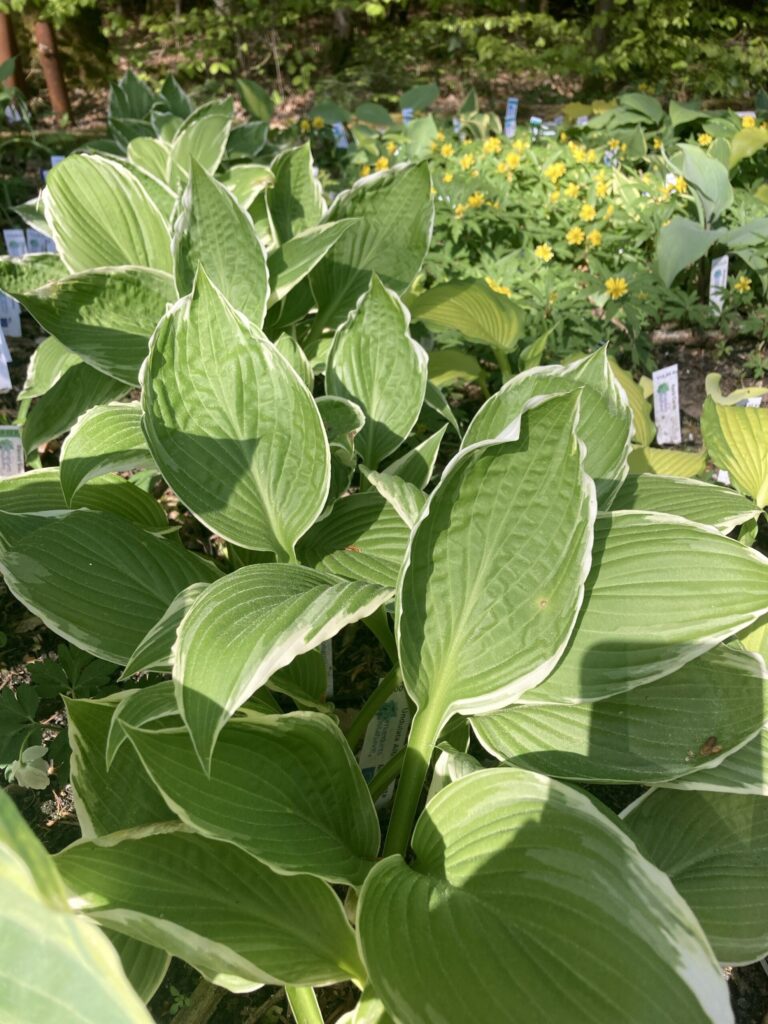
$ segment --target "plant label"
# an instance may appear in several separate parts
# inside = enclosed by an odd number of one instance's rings
[[[12,389],[12,385],[6,360],[5,360],[0,353],[0,393],[7,393]]]
[[[682,439],[681,432],[679,397],[678,370],[677,363],[656,371],[652,373],[654,416],[657,432],[657,441],[661,444],[680,444]]]
[[[370,782],[378,771],[406,744],[410,725],[411,713],[405,689],[401,684],[382,706],[368,726],[358,758],[361,770],[366,782]],[[377,807],[384,807],[391,801],[394,791],[394,782],[376,800]]]
[[[26,231],[26,243],[28,253],[33,254],[46,253],[51,251],[50,247],[53,242],[48,236],[37,230],[29,227]]]
[[[576,122],[576,127],[585,127],[588,123],[590,119],[590,115],[581,115],[577,117]]]
[[[519,99],[516,97],[508,97],[507,102],[504,120],[504,133],[506,137],[510,138],[515,135],[517,126],[517,120],[519,105]]]
[[[17,301],[4,293],[0,293],[0,326],[6,337],[21,337],[21,332],[20,307]]]
[[[0,326],[0,359],[4,360],[7,364],[13,361],[11,353],[4,334]]]
[[[332,130],[336,144],[336,148],[345,150],[349,148],[349,140],[347,136],[345,127],[342,122],[336,122],[332,124]]]
[[[17,426],[0,426],[0,478],[15,476],[25,472],[24,452],[21,437],[21,429]],[[0,380],[0,390],[2,390],[2,384]],[[0,377],[3,372],[0,368]]]
[[[711,266],[709,286],[709,297],[710,305],[721,311],[723,307],[725,291],[727,284],[729,261],[729,255],[724,255],[712,260]]]
[[[721,484],[726,486],[730,486],[731,482],[729,473],[725,470],[720,469],[715,472],[714,477],[715,481]]]
[[[532,143],[538,139],[543,123],[543,119],[537,116],[531,116],[529,120]]]
[[[9,256],[15,258],[20,258],[27,254],[27,240],[23,229],[3,229],[3,235],[6,249]]]
[[[411,107],[402,108],[402,115],[403,125],[408,125],[413,119],[414,113],[414,109]]]

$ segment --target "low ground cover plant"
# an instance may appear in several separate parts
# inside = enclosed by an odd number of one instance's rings
[[[723,964],[751,963],[768,953],[768,808],[765,779],[767,558],[752,545],[767,497],[766,408],[744,408],[710,381],[704,439],[735,489],[688,477],[705,473],[705,455],[656,449],[645,394],[600,346],[572,361],[537,367],[511,300],[483,281],[458,303],[475,311],[475,340],[504,370],[469,422],[459,422],[440,389],[431,325],[442,316],[415,285],[430,251],[436,198],[425,162],[383,168],[326,202],[306,144],[281,151],[270,165],[225,162],[230,111],[222,105],[189,114],[169,138],[143,136],[121,156],[75,153],[52,170],[38,212],[59,253],[2,261],[2,283],[52,335],[38,349],[27,386],[26,447],[67,432],[58,464],[0,482],[0,570],[11,593],[69,645],[60,676],[38,679],[43,696],[64,696],[72,791],[82,837],[50,857],[4,793],[0,793],[0,993],[17,1020],[150,1021],[145,1006],[175,955],[232,993],[283,984],[298,1024],[321,1021],[314,989],[348,980],[361,992],[346,1024],[529,1021],[731,1021]],[[390,670],[372,674],[352,720],[341,720],[328,689],[327,652],[338,667],[343,632],[358,623],[375,637]],[[355,758],[368,725],[397,693],[411,713],[406,745],[368,781]],[[17,728],[16,784],[33,785],[58,767],[43,734]],[[195,526],[184,534],[172,524],[146,479],[162,478]],[[374,803],[396,781],[391,814]],[[36,721],[19,687],[20,719]]]

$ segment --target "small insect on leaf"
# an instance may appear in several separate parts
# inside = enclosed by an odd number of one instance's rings
[[[718,754],[722,751],[722,746],[719,744],[716,736],[713,735],[708,737],[699,749],[699,754],[702,756],[710,756]]]

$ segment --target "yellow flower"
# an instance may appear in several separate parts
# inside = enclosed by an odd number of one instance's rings
[[[606,220],[610,220],[613,215],[614,211],[614,204],[609,204],[605,212],[604,216]]]
[[[501,174],[505,174],[508,172],[508,168],[505,162],[501,161],[497,163],[496,168],[497,172]]]
[[[301,132],[305,133],[309,131],[311,127],[310,121],[306,118],[302,118],[299,122],[299,127]]]
[[[654,137],[653,142],[653,149],[656,151],[661,151],[663,143],[660,137]]]
[[[611,185],[607,181],[601,180],[597,180],[595,188],[596,194],[598,198],[604,198],[610,194]]]
[[[440,149],[441,156],[445,158],[451,158],[454,154],[454,148],[452,144],[448,143],[444,143]]]
[[[596,150],[593,148],[587,150],[586,155],[586,159],[587,163],[596,163],[598,155]]]
[[[713,137],[709,133],[705,132],[698,133],[697,139],[698,143],[702,146],[707,146],[712,143]]]
[[[361,168],[360,177],[368,176],[371,172],[371,165],[366,164]]]
[[[755,116],[751,115],[746,115],[741,118],[741,122],[742,128],[752,128],[756,126],[756,120]]]
[[[520,166],[521,158],[519,154],[513,151],[507,153],[505,160],[507,167],[511,170],[515,170]]]
[[[544,169],[543,174],[548,180],[554,184],[566,173],[566,164],[562,161],[557,161]]]
[[[470,169],[474,165],[475,161],[474,156],[470,153],[466,153],[460,158],[459,162],[461,169],[465,171]]]
[[[626,153],[628,149],[628,145],[626,142],[622,142],[620,148],[620,150],[622,154],[626,154]]]
[[[480,172],[476,169],[471,170],[471,177],[478,177]]]
[[[569,150],[575,162],[580,163],[584,162],[586,155],[586,149],[583,144],[577,143],[572,140],[568,145]]]
[[[449,172],[445,172],[442,179],[444,183],[451,183],[454,177],[453,173]]]
[[[489,288],[495,292],[510,298],[512,297],[512,293],[510,289],[496,281],[488,275],[484,279]]]
[[[477,208],[483,206],[485,202],[485,194],[481,191],[476,191],[469,196],[468,201],[469,208]]]
[[[391,140],[387,142],[385,149],[386,148],[387,153],[393,154],[397,151],[397,146],[395,142]]]
[[[497,137],[488,137],[483,144],[483,152],[486,154],[498,154],[502,148],[502,141]]]
[[[445,140],[445,133],[442,131],[438,131],[436,134],[435,138],[436,140],[441,142]]]
[[[322,129],[325,125],[324,119],[320,116],[315,116],[312,120],[312,127],[317,130]]]
[[[545,263],[551,262],[554,256],[554,251],[549,243],[543,243],[535,246],[534,253],[535,257]]]
[[[437,151],[439,143],[435,141],[431,141],[430,148],[433,153]]]
[[[590,222],[596,219],[596,209],[591,203],[583,203],[580,209],[580,219],[585,222]]]
[[[674,186],[678,193],[683,194],[687,193],[688,189],[686,179],[682,176],[677,176],[675,180]]]
[[[559,135],[559,140],[560,142],[564,142],[566,141],[568,137],[567,132],[563,131],[561,131]]]
[[[575,246],[582,244],[585,238],[585,234],[583,230],[580,226],[577,225],[570,228],[566,234],[566,241],[570,246]]]
[[[607,145],[608,149],[613,150],[618,150],[621,144],[619,139],[614,138],[608,139]]]
[[[469,138],[465,138],[467,139],[462,140],[462,146],[467,147],[472,145],[473,140]]]
[[[458,203],[455,209],[455,217],[461,219],[463,216],[467,208],[463,203]]]
[[[549,201],[552,203],[556,203],[560,198],[561,194],[559,188],[551,192],[549,196]]]
[[[586,237],[588,242],[590,246],[595,247],[599,247],[602,242],[602,234],[599,230],[595,228],[588,233]]]
[[[376,161],[374,166],[376,171],[379,172],[388,169],[389,165],[389,161],[388,157],[384,156],[380,156]]]
[[[528,144],[525,140],[521,139],[517,139],[513,142],[512,147],[515,152],[522,153],[528,148]]]
[[[580,190],[580,186],[574,182],[570,182],[565,188],[564,193],[567,198],[577,198],[579,194]]]
[[[609,277],[604,283],[606,289],[611,299],[617,300],[625,296],[629,290],[628,281],[623,277]]]
[[[734,287],[737,292],[744,294],[751,290],[751,282],[749,277],[744,274],[740,274],[734,283]]]

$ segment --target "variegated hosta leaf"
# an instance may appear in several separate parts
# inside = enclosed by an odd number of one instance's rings
[[[656,791],[631,807],[625,818],[630,833],[635,836],[649,859],[670,877],[676,889],[695,913],[720,961],[726,963],[751,963],[768,955],[768,802],[761,796],[708,792],[677,792],[665,789]]]
[[[239,315],[200,270],[192,296],[179,302],[159,324],[143,374],[143,424],[151,452],[164,477],[194,514],[215,533],[246,548],[273,552],[285,559],[323,508],[329,484],[329,450],[320,416],[310,393],[274,345]]]
[[[66,700],[71,750],[71,780],[77,819],[84,837],[91,838],[139,826],[177,820],[144,770],[137,754],[130,744],[123,744],[111,764],[107,766],[107,742],[114,712],[126,698],[120,693],[100,700]]]
[[[514,352],[523,333],[524,315],[522,308],[505,295],[494,290],[484,280],[472,279],[437,284],[408,302],[414,319],[421,321],[432,329],[449,329],[458,331],[470,341],[491,346],[501,351]]]
[[[130,384],[137,384],[140,367],[147,354],[149,339],[168,304],[176,300],[176,291],[172,277],[168,274],[140,266],[118,266],[84,271],[51,283],[34,292],[16,296],[41,326],[97,370]]]
[[[424,441],[415,446],[383,469],[382,473],[395,475],[420,489],[425,488],[431,480],[434,470],[441,443],[447,429],[447,423]]]
[[[310,391],[314,389],[314,373],[310,362],[297,342],[289,334],[282,334],[275,340],[275,346],[295,371]]]
[[[65,441],[60,453],[60,472],[61,486],[67,502],[71,502],[81,485],[94,478],[108,473],[141,468],[153,468],[154,464],[141,428],[141,409],[138,402],[112,404],[92,408],[79,419]]]
[[[336,395],[355,401],[362,409],[367,419],[354,442],[363,461],[370,468],[375,470],[381,460],[400,446],[417,420],[424,399],[427,377],[427,354],[409,335],[409,313],[396,294],[385,287],[374,273],[368,290],[334,337],[326,371],[326,390],[329,395]]]
[[[125,976],[116,951],[97,926],[68,910],[64,886],[54,863],[23,820],[9,796],[0,791],[0,990],[3,1002],[3,1014],[8,1022],[77,1021],[81,1024],[151,1024],[152,1019]]]
[[[500,439],[467,448],[449,464],[412,534],[397,593],[396,628],[403,680],[423,722],[429,720],[433,739],[452,713],[496,711],[545,678],[563,652],[581,604],[589,565],[595,507],[595,490],[583,467],[583,449],[576,436],[579,401],[578,392],[561,396],[534,399]]]
[[[665,476],[688,478],[696,477],[706,470],[707,463],[705,451],[691,452],[651,447],[635,447],[629,454],[628,463],[630,474],[657,474]]]
[[[768,506],[768,409],[724,405],[707,398],[704,403],[701,420],[703,439],[710,456],[717,466],[729,473],[732,484],[744,493],[753,497],[760,507]]]
[[[186,729],[151,731],[127,727],[128,735],[144,766],[171,809],[196,832],[237,845],[282,874],[313,874],[339,884],[360,885],[376,859],[380,838],[378,822],[371,796],[351,751],[338,727],[327,716],[309,712],[265,716],[249,713],[247,720],[230,722],[219,736],[208,776],[203,771]]]
[[[565,366],[536,367],[515,377],[481,407],[464,436],[462,447],[496,436],[521,413],[525,403],[533,396],[566,392],[582,388],[582,402],[577,435],[586,446],[585,469],[595,482],[600,507],[609,507],[613,496],[626,475],[632,423],[631,413],[623,389],[617,384],[609,365],[604,346],[590,356]]]
[[[208,583],[201,582],[192,584],[178,593],[160,618],[150,629],[133,652],[120,678],[125,680],[136,673],[152,671],[172,671],[173,663],[172,651],[180,624],[194,602],[207,589]]]
[[[118,162],[99,155],[73,154],[54,168],[49,175],[44,195],[45,215],[61,258],[72,273],[100,267],[139,266],[172,272],[169,230],[164,218],[136,176]]]
[[[174,727],[181,724],[173,684],[169,681],[127,692],[115,708],[106,741],[105,756],[107,767],[111,766],[123,744],[129,740],[123,725],[140,728],[163,719],[163,727]]]
[[[74,843],[56,857],[57,864],[78,905],[104,926],[159,947],[187,961],[226,988],[230,977],[251,983],[324,985],[363,975],[353,934],[338,898],[326,882],[308,875],[288,876],[276,873],[238,847],[188,832],[184,827],[161,826],[156,830],[134,830],[97,840]]]
[[[174,651],[174,676],[179,706],[205,770],[209,768],[213,748],[220,730],[237,709],[279,669],[338,633],[343,626],[367,616],[392,596],[391,591],[372,584],[348,581],[298,565],[249,565],[217,582],[198,599],[182,623]]]
[[[8,294],[26,293],[34,291],[51,282],[67,276],[68,271],[60,257],[52,253],[28,254],[22,258],[0,257],[0,290]]]
[[[247,210],[257,197],[261,193],[275,181],[270,169],[262,165],[249,163],[231,165],[226,171],[218,173],[217,177],[233,195],[240,205]]]
[[[243,313],[246,318],[257,327],[262,326],[266,309],[268,289],[266,255],[249,217],[228,190],[213,178],[193,159],[188,183],[180,201],[179,212],[173,231],[173,247],[176,281],[180,295],[188,295],[193,289],[195,276],[200,266],[233,307]]]
[[[638,510],[664,513],[681,516],[701,524],[713,526],[723,533],[729,533],[739,525],[750,520],[755,520],[760,514],[760,509],[751,502],[729,488],[692,479],[648,474],[628,476],[613,501],[610,510]]]
[[[626,511],[600,515],[596,523],[591,572],[587,583],[584,604],[564,656],[546,680],[522,698],[523,703],[583,703],[618,694],[666,676],[744,628],[768,611],[768,559],[711,528],[660,513]]]
[[[310,227],[290,238],[271,253],[268,262],[270,285],[269,307],[283,299],[324,257],[341,237],[353,224],[353,220],[342,220],[337,222]]]
[[[149,1002],[162,983],[170,965],[171,958],[165,951],[116,932],[105,931],[109,939],[119,956],[124,971],[133,988],[145,1004]]]
[[[353,493],[337,501],[330,512],[311,528],[300,544],[299,551],[302,561],[314,567],[351,579],[362,580],[388,587],[395,587],[402,566],[411,530],[393,507],[376,492]]]
[[[125,517],[144,529],[152,531],[162,531],[168,529],[168,522],[162,507],[148,494],[124,479],[116,476],[104,476],[83,485],[71,500],[72,507],[109,512]],[[20,514],[31,513],[50,515],[60,511],[67,511],[69,507],[63,491],[58,468],[51,467],[0,480],[0,511]]]
[[[496,1024],[514,1017],[529,1024],[550,1024],[566,1020],[572,1024],[656,1024],[661,1015],[671,1021],[723,1024],[733,1021],[727,987],[699,923],[663,873],[642,856],[630,838],[585,795],[566,785],[517,769],[501,768],[476,772],[448,786],[427,804],[413,835],[414,862],[407,864],[397,855],[385,859],[368,875],[359,904],[359,930],[362,954],[373,986],[396,1021],[425,1022]]]
[[[690,775],[661,784],[665,788],[685,790],[696,790],[749,795],[768,796],[768,727],[764,727],[751,741],[711,769],[705,768]]]
[[[168,165],[170,150],[170,145],[160,138],[138,137],[133,139],[128,143],[127,150],[128,161],[132,164],[161,181],[165,182],[168,172]]]
[[[676,778],[725,760],[759,733],[768,717],[768,687],[762,662],[753,655],[721,645],[666,677],[614,697],[579,705],[513,706],[494,715],[473,718],[473,726],[481,742],[496,758],[560,778],[610,783],[629,782],[652,783]]]
[[[19,399],[34,398],[45,394],[61,379],[68,369],[82,363],[81,358],[53,337],[48,337],[41,341],[31,356],[23,389],[19,395]]]
[[[318,224],[326,212],[326,206],[321,185],[316,176],[310,144],[306,142],[301,146],[286,150],[275,159],[271,168],[274,178],[273,187],[265,194],[270,216],[279,243],[283,244],[301,232]]]
[[[214,100],[197,108],[183,123],[176,132],[173,138],[169,160],[169,168],[171,183],[176,188],[188,179],[193,160],[211,175],[216,171],[224,155],[231,127],[233,108],[232,102],[229,98],[223,101]]]
[[[385,286],[401,294],[409,287],[419,270],[430,244],[434,214],[429,170],[425,162],[419,165],[397,167],[390,171],[360,179],[354,186],[337,197],[327,215],[328,223],[350,218],[358,218],[357,224],[346,233],[310,275],[311,286],[319,308],[313,336],[318,339],[323,328],[339,326],[369,284],[372,271],[377,274]]]
[[[77,510],[61,517],[49,518],[25,540],[0,554],[0,568],[10,591],[55,632],[95,656],[123,665],[178,592],[194,582],[214,580],[219,574],[217,568],[175,544],[147,533],[125,518],[106,512]]]
[[[361,467],[361,471],[365,477],[373,486],[397,512],[410,529],[414,526],[427,500],[423,491],[394,474],[381,473]]]
[[[734,405],[742,405],[750,399],[757,398],[761,399],[768,394],[768,388],[757,386],[746,387],[732,390],[727,396],[722,393],[721,385],[722,375],[717,373],[708,373],[705,379],[705,388],[707,396],[713,400],[716,404],[729,406]]]

